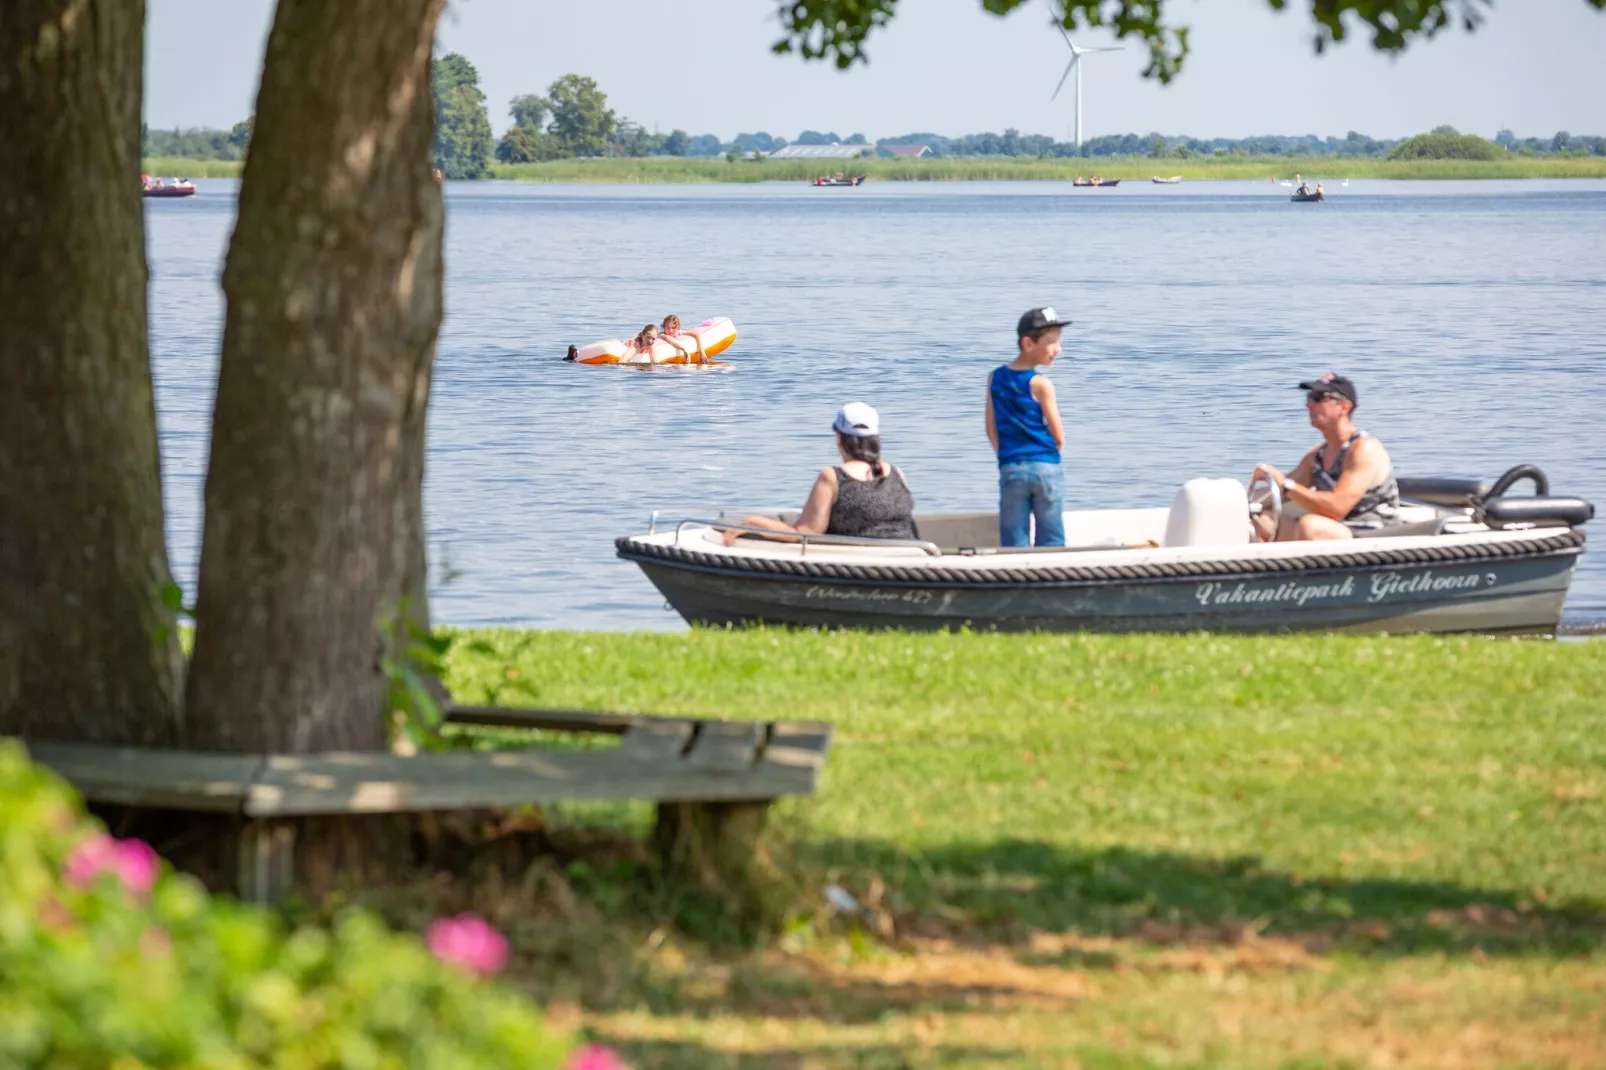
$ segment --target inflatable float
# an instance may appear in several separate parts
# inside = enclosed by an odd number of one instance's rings
[[[679,365],[699,363],[694,337],[702,340],[704,356],[711,362],[735,342],[737,333],[732,321],[725,317],[715,317],[683,331],[676,339],[692,351],[688,354],[663,339],[658,340],[648,353],[637,353],[629,342],[614,338],[572,348],[565,360],[583,364],[652,364]]]

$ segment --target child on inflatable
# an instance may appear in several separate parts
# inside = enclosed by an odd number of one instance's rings
[[[689,363],[707,363],[708,359],[700,336],[683,330],[680,318],[676,315],[671,314],[664,317],[660,333],[661,338],[688,358]],[[690,338],[696,345],[696,356],[693,360],[691,350],[682,342],[676,340],[681,338]]]
[[[648,324],[627,344],[627,348],[639,355],[645,355],[648,363],[652,363],[652,350],[654,345],[659,339],[659,329],[657,325]]]

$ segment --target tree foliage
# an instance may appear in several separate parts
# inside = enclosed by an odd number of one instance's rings
[[[530,163],[557,158],[561,155],[555,140],[545,127],[552,109],[549,101],[537,95],[527,94],[513,98],[510,102],[509,113],[514,123],[497,144],[495,152],[496,158],[503,163]]]
[[[1391,160],[1434,159],[1495,160],[1508,156],[1507,149],[1474,134],[1461,134],[1452,127],[1442,126],[1429,133],[1416,135],[1394,146],[1386,157]]]
[[[479,179],[488,175],[494,140],[476,68],[463,55],[452,53],[432,63],[432,86],[435,108],[435,132],[432,153],[436,165],[449,179]]]
[[[1494,0],[1312,0],[1313,44],[1319,54],[1330,44],[1344,40],[1356,24],[1371,35],[1372,48],[1395,53],[1458,22],[1468,31],[1475,29]],[[784,35],[772,46],[777,53],[799,52],[808,59],[829,59],[845,69],[866,60],[864,45],[868,37],[893,17],[898,0],[790,0],[779,5]],[[1151,57],[1143,74],[1167,83],[1181,71],[1189,50],[1189,28],[1167,20],[1167,0],[1052,0],[1060,25],[1070,31],[1108,27],[1117,37],[1140,39]],[[982,0],[982,7],[995,15],[1005,15],[1026,4],[1028,0]],[[1289,0],[1266,0],[1275,11],[1285,10]],[[1584,0],[1596,9],[1606,9],[1606,0]],[[1181,0],[1170,0],[1174,12]]]
[[[605,152],[616,125],[615,113],[607,107],[607,98],[594,79],[569,73],[549,85],[548,97],[553,115],[549,130],[564,155],[586,156],[600,155]]]

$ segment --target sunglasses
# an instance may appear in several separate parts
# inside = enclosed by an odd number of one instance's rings
[[[1342,395],[1336,394],[1337,393],[1312,391],[1308,393],[1307,398],[1308,402],[1318,403],[1330,398],[1335,399],[1342,399]]]

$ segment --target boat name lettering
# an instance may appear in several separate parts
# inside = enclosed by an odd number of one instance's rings
[[[1311,599],[1328,599],[1349,597],[1355,593],[1354,576],[1346,576],[1341,582],[1323,583],[1303,583],[1296,581],[1286,581],[1271,587],[1254,587],[1242,582],[1231,585],[1214,581],[1199,584],[1195,595],[1202,606],[1219,605],[1295,602],[1302,607]]]
[[[866,601],[880,603],[900,602],[917,605],[924,605],[932,601],[934,595],[929,591],[910,590],[906,591],[865,589],[819,585],[815,585],[808,588],[805,593],[806,598],[839,601]]]
[[[1427,570],[1407,578],[1396,572],[1371,573],[1369,603],[1375,603],[1394,595],[1474,589],[1484,585],[1494,586],[1496,579],[1495,574],[1435,575],[1432,570]]]

